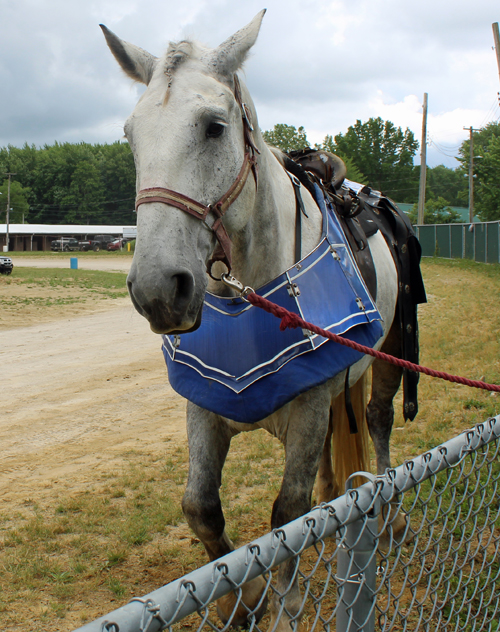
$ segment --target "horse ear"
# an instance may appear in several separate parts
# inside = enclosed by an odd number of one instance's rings
[[[237,71],[245,61],[249,51],[256,41],[266,9],[264,9],[256,15],[252,21],[246,26],[227,39],[218,47],[211,52],[208,60],[210,65],[215,69],[218,74],[231,75]]]
[[[148,85],[152,76],[158,59],[144,50],[119,38],[105,26],[100,24],[108,45],[112,53],[125,73],[134,80]]]

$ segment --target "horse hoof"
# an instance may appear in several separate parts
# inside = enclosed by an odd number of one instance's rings
[[[252,622],[259,623],[267,610],[268,600],[267,594],[265,595],[260,606],[256,607],[261,599],[266,583],[262,576],[249,582],[243,586],[243,597],[235,610],[237,595],[233,592],[217,600],[217,615],[225,626],[229,622],[232,627],[248,628]]]
[[[307,628],[305,622],[300,619],[295,619],[294,623],[292,628],[292,621],[287,615],[283,614],[277,622],[275,617],[271,615],[271,620],[268,629],[269,632],[306,632]]]
[[[409,515],[392,507],[388,525],[379,535],[378,542],[379,549],[386,553],[392,547],[410,543],[414,536],[412,532],[409,528]],[[382,529],[385,521],[382,514],[379,519],[379,529]]]

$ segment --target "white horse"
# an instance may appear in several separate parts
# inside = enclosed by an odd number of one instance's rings
[[[200,325],[205,292],[228,297],[228,289],[212,271],[231,261],[232,274],[244,285],[259,288],[296,263],[294,232],[297,205],[293,185],[278,154],[266,145],[260,133],[253,101],[237,74],[256,40],[265,11],[261,12],[246,26],[213,50],[189,40],[170,45],[166,54],[160,59],[122,40],[102,26],[108,45],[123,70],[133,79],[148,86],[124,128],[135,158],[138,196],[137,243],[127,286],[135,309],[149,321],[152,331],[161,334],[192,332]],[[187,402],[187,427],[190,455],[189,477],[182,507],[188,523],[204,545],[211,561],[226,554],[234,548],[226,532],[219,494],[221,473],[232,437],[241,432],[263,427],[283,443],[286,455],[284,478],[272,510],[271,525],[275,529],[310,510],[314,482],[319,470],[316,502],[332,500],[336,492],[332,469],[331,440],[344,453],[349,448],[335,436],[345,426],[343,396],[346,371],[300,395],[263,420],[253,424],[238,423]],[[401,383],[401,370],[375,360],[372,373],[372,393],[366,416],[376,452],[378,473],[389,467],[389,438],[393,420],[393,398]],[[383,335],[375,347],[400,355],[399,322],[392,328],[397,302],[398,275],[391,253],[380,231],[368,239],[377,275],[376,303],[383,320]],[[301,192],[305,213],[302,219],[301,257],[314,250],[322,233],[322,215],[311,193],[303,187]],[[264,579],[258,578],[245,585],[243,599],[231,623],[245,625],[248,611],[256,609],[258,619],[265,611]],[[286,610],[279,614],[280,602],[275,596],[271,601],[271,622],[279,629],[290,631],[299,613],[300,597],[297,581],[285,597]],[[349,368],[353,402],[364,411],[361,379],[374,359],[366,356]],[[224,622],[230,618],[237,597],[230,595],[218,602],[219,615]],[[286,590],[294,567],[285,564],[280,568],[277,589]],[[355,462],[352,469],[367,468],[367,463]],[[207,264],[214,277],[207,275]]]

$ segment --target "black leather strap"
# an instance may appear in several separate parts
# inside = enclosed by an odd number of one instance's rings
[[[350,370],[349,366],[346,371],[344,390],[345,405],[346,413],[348,418],[350,434],[356,434],[358,431],[358,427],[356,418],[352,404],[350,393],[349,380]]]
[[[294,187],[294,190],[296,202],[295,233],[295,263],[301,260],[302,225],[301,217],[303,213],[308,218],[304,205],[300,190],[301,184],[294,175],[288,174]]]

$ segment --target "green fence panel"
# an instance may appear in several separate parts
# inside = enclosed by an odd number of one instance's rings
[[[418,236],[422,249],[422,256],[435,256],[436,244],[435,225],[428,225],[426,226],[418,226]]]
[[[422,256],[426,257],[433,256],[448,258],[465,258],[485,263],[500,263],[500,221],[480,222],[456,224],[422,225],[414,226],[416,235],[420,242],[422,250]]]
[[[486,226],[486,238],[487,254],[486,258],[488,263],[500,263],[499,251],[500,225],[497,221],[494,223],[488,223]]]
[[[437,252],[438,256],[446,258],[450,258],[451,254],[450,226],[450,225],[437,225],[436,230]]]
[[[458,225],[454,224],[450,225],[451,247],[451,258],[462,258],[464,250],[464,228],[462,224]]]
[[[474,257],[475,261],[480,262],[486,262],[486,228],[484,224],[475,223],[474,226],[474,230],[475,250]]]

